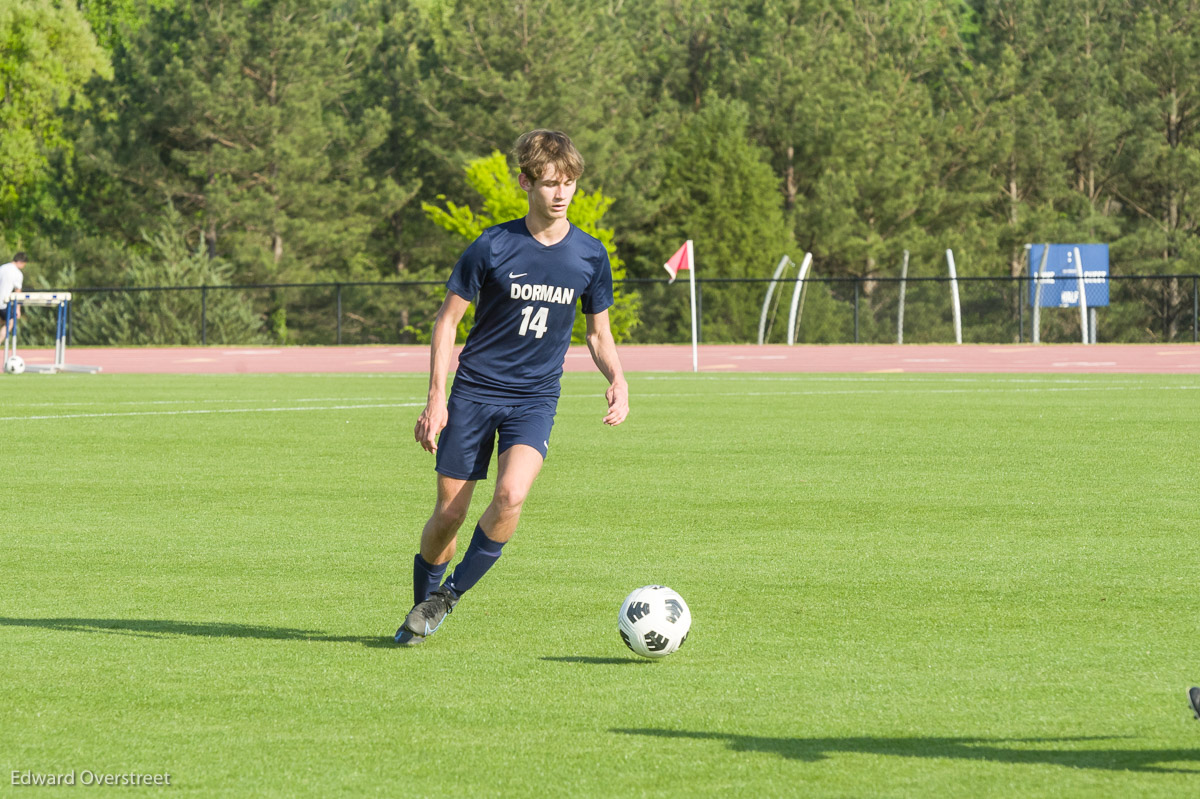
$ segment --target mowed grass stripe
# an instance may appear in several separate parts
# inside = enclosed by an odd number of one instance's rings
[[[174,790],[201,796],[519,795],[640,796],[886,795],[1179,796],[1190,794],[1200,767],[1200,725],[1189,721],[1182,692],[1200,677],[1195,639],[1194,540],[1195,411],[1188,391],[1104,390],[1129,381],[1153,390],[1192,387],[1195,378],[1080,378],[1094,393],[1006,391],[1012,376],[970,378],[970,393],[943,393],[962,377],[878,376],[869,393],[754,396],[740,389],[771,383],[767,376],[671,376],[672,394],[658,376],[633,375],[633,413],[625,426],[605,429],[601,378],[568,374],[547,462],[506,555],[424,648],[397,651],[387,642],[410,602],[409,571],[417,534],[433,502],[432,460],[410,438],[418,407],[322,408],[316,413],[215,414],[14,421],[6,446],[19,496],[0,551],[0,729],[6,730],[3,765],[13,770],[171,771]],[[342,406],[378,400],[380,382],[369,378],[65,376],[0,381],[0,403],[94,402],[98,412],[118,412],[130,402],[212,401],[292,408],[317,395]],[[694,631],[682,650],[659,664],[634,660],[615,633],[615,610],[629,589],[659,581],[680,591],[694,610]],[[397,405],[424,395],[424,375],[393,379]],[[782,385],[814,389],[837,381],[788,375]],[[479,484],[468,525],[485,506],[493,482]],[[1030,378],[1031,388],[1061,386],[1060,378]]]

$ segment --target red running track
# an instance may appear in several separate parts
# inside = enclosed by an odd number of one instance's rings
[[[700,371],[714,373],[738,372],[971,373],[1137,373],[1200,374],[1200,346],[1192,344],[1146,345],[1103,345],[1057,344],[1049,345],[743,345],[706,345],[700,347]],[[99,366],[104,373],[234,374],[241,373],[427,373],[429,355],[425,346],[297,347],[210,347],[124,348],[68,348],[66,363]],[[622,345],[619,350],[625,371],[691,371],[693,363],[690,345]],[[566,371],[587,371],[595,368],[585,346],[573,346],[565,359]],[[52,364],[53,350],[22,350],[20,354],[29,364]]]

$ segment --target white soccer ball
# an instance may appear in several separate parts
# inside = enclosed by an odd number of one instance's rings
[[[4,365],[5,372],[12,374],[22,374],[25,370],[25,362],[20,356],[14,355],[8,358]]]
[[[681,596],[673,590],[664,586],[652,585],[639,588],[630,593],[621,606],[618,621],[618,630],[625,643],[634,653],[647,658],[661,658],[675,652],[687,638],[692,620],[690,610]]]

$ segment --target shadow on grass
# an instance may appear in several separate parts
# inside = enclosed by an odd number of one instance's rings
[[[605,657],[583,656],[544,656],[540,660],[551,662],[574,663],[597,665],[641,665],[650,663],[650,660],[627,657]]]
[[[983,761],[1021,765],[1051,765],[1071,768],[1170,774],[1200,774],[1200,769],[1163,768],[1158,763],[1200,763],[1200,749],[1076,749],[1047,747],[1047,745],[1121,740],[1113,737],[1012,738],[884,737],[809,738],[780,738],[657,729],[612,729],[614,733],[665,738],[680,738],[723,741],[730,751],[767,753],[807,762],[818,762],[838,753],[886,755],[915,758],[944,758]]]
[[[369,647],[395,647],[391,637],[328,635],[320,631],[218,622],[192,622],[169,620],[143,619],[35,618],[14,618],[0,617],[0,626],[31,627],[62,631],[112,634],[156,638],[183,635],[187,636],[221,638],[244,638],[342,643],[359,643]]]

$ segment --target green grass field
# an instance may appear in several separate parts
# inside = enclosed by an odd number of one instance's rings
[[[1200,723],[1190,720],[1184,691],[1200,681],[1197,461],[1200,378],[1163,376],[632,375],[633,413],[621,428],[605,429],[602,378],[568,374],[548,460],[504,557],[425,646],[398,650],[390,638],[411,603],[410,562],[433,498],[432,460],[410,437],[426,386],[424,376],[29,376],[0,378],[6,492],[0,574],[0,794],[28,792],[11,782],[24,773],[171,774],[171,793],[204,796],[652,797],[895,796],[1194,796],[1200,783]],[[650,582],[671,585],[689,601],[695,620],[687,645],[663,662],[639,661],[622,645],[615,614],[626,592]],[[468,526],[487,503],[491,482],[479,485]],[[37,796],[79,795],[79,787],[28,789]]]

